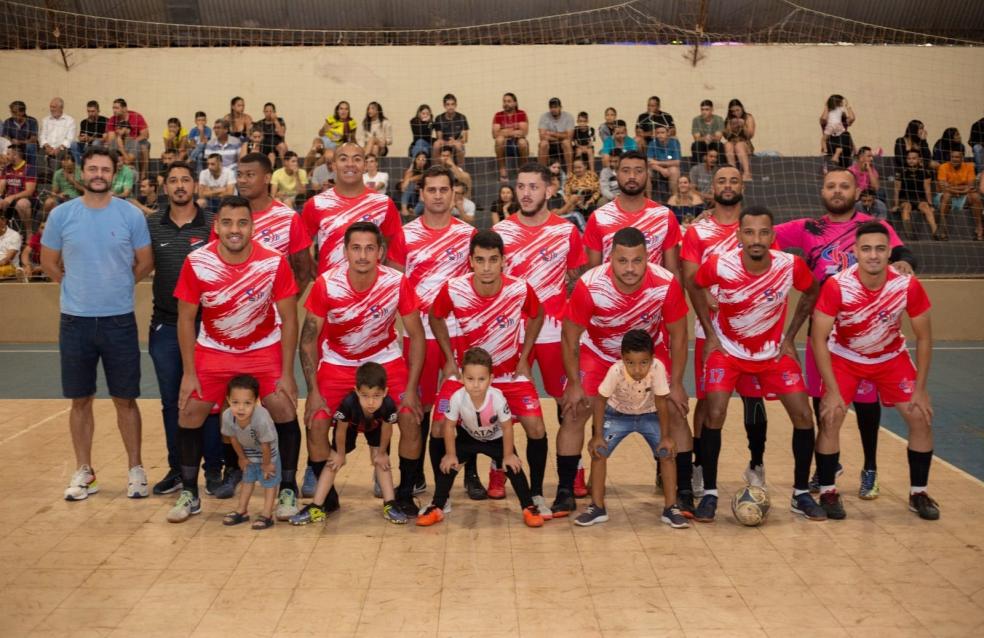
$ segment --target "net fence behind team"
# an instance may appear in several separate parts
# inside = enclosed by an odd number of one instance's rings
[[[587,110],[591,129],[599,130],[606,106],[616,107],[632,138],[637,114],[646,110],[646,96],[660,95],[664,110],[673,113],[682,153],[681,175],[693,167],[690,122],[702,99],[713,99],[716,113],[726,117],[728,100],[738,97],[758,122],[745,201],[772,207],[780,220],[820,214],[819,185],[831,159],[822,156],[819,117],[829,94],[845,95],[859,118],[850,129],[854,148],[871,147],[880,179],[878,195],[899,232],[904,228],[895,210],[895,143],[912,119],[926,122],[929,148],[947,127],[957,127],[967,144],[971,123],[983,115],[984,89],[974,78],[984,63],[984,7],[944,1],[930,8],[909,1],[893,15],[880,11],[874,1],[854,3],[842,17],[784,0],[738,4],[695,0],[672,3],[638,0],[602,6],[587,2],[548,3],[533,17],[514,7],[467,2],[439,22],[422,14],[388,22],[383,2],[339,14],[316,2],[286,3],[274,17],[259,3],[198,3],[192,14],[179,14],[173,3],[146,1],[106,8],[99,2],[0,3],[0,58],[29,52],[46,60],[33,65],[28,78],[15,73],[6,87],[7,99],[22,99],[21,88],[41,96],[31,101],[39,119],[47,99],[78,83],[91,62],[105,62],[108,72],[89,90],[106,105],[119,94],[148,116],[156,158],[166,117],[177,115],[187,122],[198,109],[218,114],[231,95],[245,94],[255,112],[264,100],[274,101],[293,125],[286,142],[303,157],[313,134],[337,100],[346,98],[360,121],[367,101],[404,104],[398,109],[386,108],[394,129],[394,142],[379,168],[389,174],[388,193],[401,202],[400,180],[409,164],[409,121],[418,103],[429,103],[437,116],[443,92],[454,93],[471,126],[468,154],[462,167],[472,176],[470,198],[477,206],[476,226],[488,226],[501,183],[488,128],[504,92],[514,90],[513,71],[537,77],[519,99],[530,120],[530,158],[537,158],[537,121],[555,95],[572,116]],[[969,202],[947,215],[949,242],[933,241],[923,215],[913,209],[912,245],[923,275],[984,275],[984,242],[973,242],[975,225]],[[242,90],[200,88],[183,92],[178,101],[160,66],[171,60],[198,61],[206,74],[222,59],[241,66]],[[290,65],[317,58],[313,69],[335,88],[314,108],[302,87],[307,75],[290,75]],[[145,80],[137,91],[125,62],[134,50],[144,51]],[[370,59],[371,80],[345,72],[357,55]],[[672,185],[657,178],[652,198],[667,201]],[[415,84],[393,79],[410,71],[435,76]],[[594,139],[594,170],[601,173],[600,140]],[[400,28],[357,28],[379,23],[407,25]],[[508,157],[509,177],[515,177],[516,157]],[[323,59],[341,55],[337,69]],[[966,145],[965,161],[973,164],[972,150]],[[81,120],[79,105],[66,108]],[[155,113],[154,105],[165,105],[169,112]]]

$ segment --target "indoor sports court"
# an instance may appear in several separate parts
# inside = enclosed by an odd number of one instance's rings
[[[984,254],[984,84],[984,9],[967,3],[681,0],[502,2],[296,2],[137,0],[128,2],[0,0],[0,99],[11,111],[0,118],[0,358],[6,370],[0,396],[0,637],[423,636],[433,637],[644,636],[984,636]],[[617,173],[622,154],[637,150],[646,167],[645,197],[681,230],[683,251],[659,263],[686,288],[688,428],[696,409],[694,293],[687,280],[686,234],[725,208],[767,207],[775,225],[836,212],[823,192],[830,174],[852,172],[854,209],[885,225],[891,263],[908,262],[931,304],[932,461],[927,487],[938,521],[916,515],[907,424],[893,407],[882,407],[877,430],[877,482],[868,499],[858,415],[851,403],[841,430],[836,487],[847,518],[814,521],[789,510],[794,471],[793,424],[779,401],[768,401],[763,491],[751,490],[746,415],[737,393],[728,402],[716,479],[720,500],[707,523],[684,511],[685,528],[670,527],[652,452],[643,436],[629,436],[607,463],[607,522],[575,525],[593,497],[578,496],[575,510],[533,525],[508,482],[503,499],[472,500],[459,479],[433,527],[414,522],[433,511],[436,483],[429,451],[406,525],[385,516],[399,502],[377,498],[372,455],[362,438],[334,473],[340,508],[299,525],[312,473],[304,342],[314,310],[303,305],[326,270],[327,239],[304,215],[332,192],[342,199],[359,148],[357,186],[380,196],[406,229],[439,208],[426,189],[432,166],[443,166],[449,179],[445,215],[480,232],[527,214],[520,177],[527,160],[546,165],[544,210],[577,226],[588,259],[609,260],[587,242],[591,219],[628,200],[629,187]],[[186,266],[149,230],[156,269],[123,293],[98,262],[87,264],[89,296],[129,297],[138,332],[139,363],[123,375],[138,385],[144,497],[137,491],[102,364],[96,374],[91,469],[78,467],[63,360],[68,278],[73,255],[43,228],[74,202],[89,202],[97,183],[84,169],[92,147],[112,149],[111,201],[141,211],[136,220],[178,226],[171,211],[190,210],[222,260],[229,235],[220,211],[269,199],[303,221],[310,272],[297,269],[293,248],[278,263],[302,283],[296,310],[301,351],[293,357],[300,445],[292,515],[261,529],[229,523],[243,485],[217,499],[208,472],[193,475],[203,491],[177,525],[173,516],[187,490],[187,439],[165,440],[161,370],[150,357],[150,333],[174,322],[161,305],[187,299],[154,287]],[[533,370],[549,445],[541,499],[561,498],[557,405],[539,363]],[[804,261],[830,263],[830,278],[859,263],[853,252],[829,245],[822,251],[788,250]],[[741,197],[726,204],[711,176],[733,168]],[[907,356],[917,363],[917,332],[909,316],[900,320]],[[757,524],[741,524],[732,497],[765,493],[766,502],[739,505]],[[183,204],[170,176],[184,167],[195,186]],[[406,468],[394,423],[391,460],[394,484]],[[583,259],[562,283],[567,304],[588,267]],[[517,426],[516,456],[530,474],[528,436]],[[269,167],[259,196],[245,166]],[[796,334],[798,364],[808,355],[806,324]],[[223,486],[238,451],[225,440]],[[258,487],[247,509],[257,522],[265,491]],[[479,455],[478,476],[490,488],[490,458]],[[396,339],[404,353],[405,319],[396,317]],[[786,326],[802,296],[790,290]],[[337,427],[339,406],[325,403],[325,416]],[[429,346],[435,337],[418,287]],[[285,455],[283,422],[272,422]],[[177,472],[174,490],[155,491]]]

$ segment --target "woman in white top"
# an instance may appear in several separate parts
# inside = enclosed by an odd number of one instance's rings
[[[388,148],[392,143],[392,127],[390,121],[384,115],[382,106],[377,102],[373,101],[368,104],[365,117],[357,131],[357,140],[364,150],[367,156],[371,154],[380,157],[385,157],[388,153]]]

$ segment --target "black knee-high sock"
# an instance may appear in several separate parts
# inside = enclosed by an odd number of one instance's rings
[[[863,451],[865,470],[877,470],[876,458],[877,454],[878,436],[880,426],[881,406],[877,401],[873,403],[866,403],[854,402],[854,404]]]
[[[744,424],[748,441],[748,448],[750,452],[750,462],[749,467],[753,468],[764,463],[763,458],[765,449],[767,432],[767,419],[765,409],[764,400],[760,398],[748,398],[742,397],[744,412]]]
[[[527,445],[526,456],[530,471],[530,488],[533,496],[542,496],[543,492],[543,484],[548,452],[548,442],[546,436],[538,439],[527,439]]]
[[[428,449],[428,438],[430,431],[430,412],[426,410],[420,424],[421,432],[421,451],[417,466],[417,483],[422,482],[425,476],[425,466]]]
[[[677,491],[691,491],[693,465],[690,452],[684,452],[676,454]]]
[[[179,427],[178,436],[181,458],[181,469],[183,489],[190,491],[197,499],[199,495],[198,486],[198,476],[201,463],[204,444],[204,428],[189,428]]]
[[[464,472],[467,477],[477,477],[477,456],[468,460],[464,465]]]
[[[435,478],[435,489],[432,503],[437,507],[442,509],[446,506],[449,495],[458,471],[454,470],[446,474],[439,470]]]
[[[557,464],[558,480],[558,491],[563,490],[573,493],[574,481],[577,470],[578,463],[580,460],[580,455],[563,455],[557,454],[556,460]]]
[[[794,489],[805,491],[809,490],[809,479],[811,462],[813,458],[815,445],[815,434],[813,428],[805,429],[794,429],[792,436],[792,448],[794,459]]]
[[[909,467],[910,483],[910,487],[926,487],[928,484],[928,478],[933,452],[934,451],[921,452],[917,452],[907,448],[907,454]]]
[[[818,397],[811,397],[815,420],[814,422],[817,428],[819,428],[821,422],[820,411],[820,405],[821,399]],[[819,468],[820,460],[818,454],[814,451],[814,458],[817,468]]]
[[[278,448],[281,460],[282,471],[280,489],[292,489],[295,494],[299,492],[296,480],[296,475],[299,458],[301,439],[301,433],[297,417],[289,421],[275,424],[278,436]]]
[[[417,479],[417,459],[408,458],[401,455],[399,457],[400,482],[396,490],[396,495],[397,499],[412,499],[413,489]]]
[[[836,469],[839,462],[839,452],[828,454],[823,454],[816,451],[817,469],[818,480],[821,486],[835,485],[836,475]]]
[[[703,457],[702,450],[701,437],[697,436],[693,436],[693,466],[698,467],[703,467]]]
[[[309,459],[309,464],[317,480],[321,475],[326,465],[327,461],[313,461]]]
[[[224,462],[227,471],[232,470],[238,470],[239,466],[238,455],[231,443],[223,443]]]
[[[705,490],[717,490],[716,480],[718,471],[718,464],[722,442],[722,435],[720,429],[712,429],[705,426],[702,434],[701,441],[703,460],[703,474]]]
[[[446,445],[443,437],[435,437],[431,436],[429,443],[429,452],[433,474],[436,482],[438,476],[441,472],[440,467],[440,463],[446,453]]]
[[[514,473],[512,470],[507,468],[505,471],[506,477],[509,479],[515,493],[521,505],[524,509],[533,505],[532,497],[535,493],[531,495],[531,490],[526,477],[521,468],[519,472]]]

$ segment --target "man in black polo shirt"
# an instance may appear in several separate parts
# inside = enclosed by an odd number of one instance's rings
[[[178,396],[183,370],[177,335],[177,301],[173,295],[178,277],[186,257],[189,253],[207,244],[212,226],[212,217],[195,204],[196,175],[191,166],[183,161],[174,161],[163,175],[168,207],[149,216],[147,221],[151,238],[155,269],[153,281],[153,309],[149,337],[149,350],[158,380],[168,455],[169,470],[165,477],[153,487],[153,494],[167,494],[181,489],[180,452],[178,445]],[[223,451],[218,417],[213,414],[205,423],[205,460],[206,492],[214,495],[222,486],[222,465]]]
[[[659,96],[651,96],[647,102],[647,111],[638,116],[636,124],[636,141],[639,151],[645,154],[655,138],[655,131],[658,126],[663,126],[667,128],[670,137],[676,137],[675,124],[672,115],[661,110],[661,102]]]

